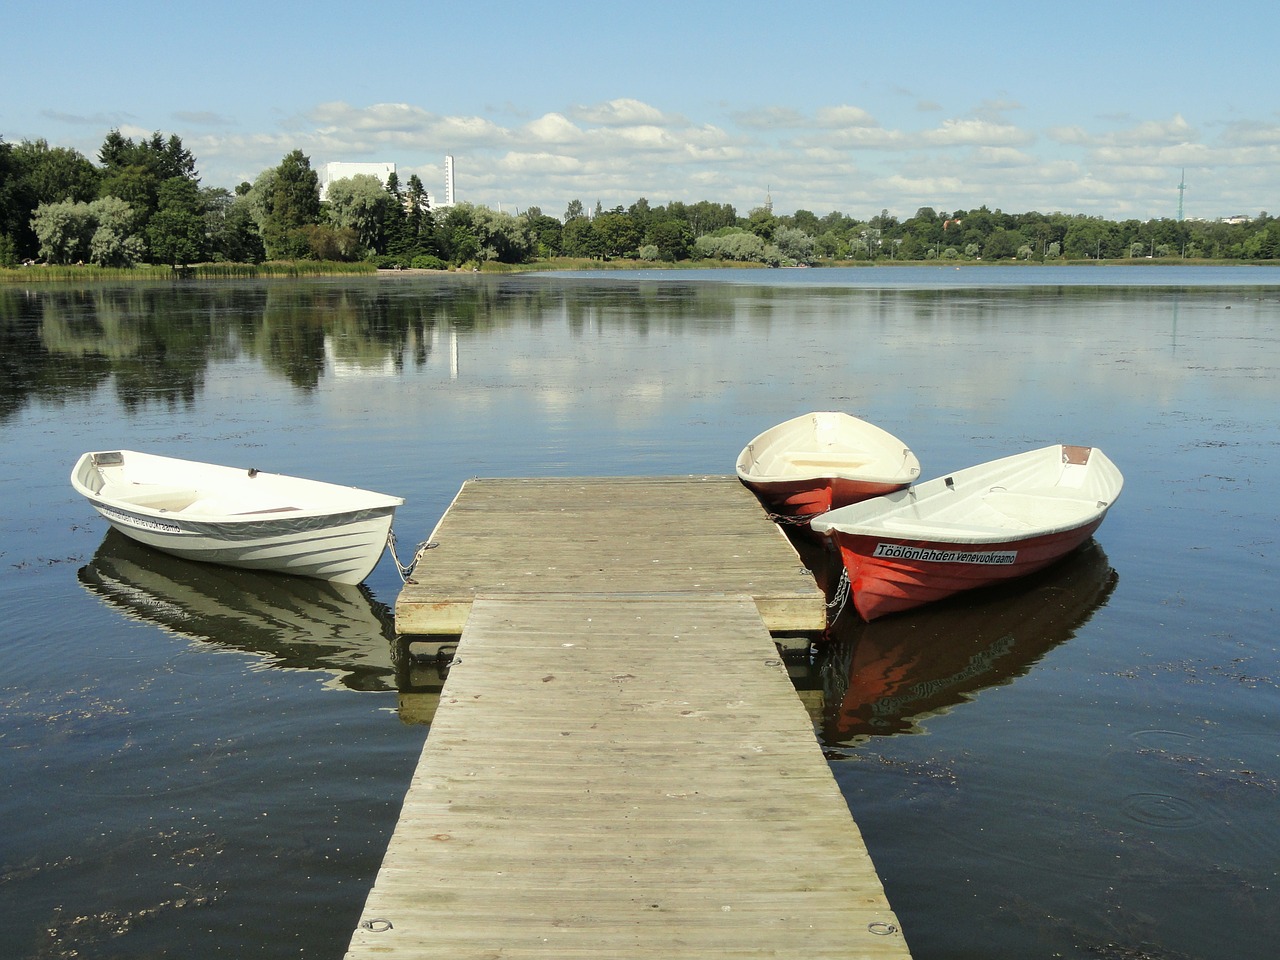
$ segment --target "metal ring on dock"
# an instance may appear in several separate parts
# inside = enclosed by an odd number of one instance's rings
[[[868,931],[874,935],[881,936],[888,936],[898,933],[898,928],[893,923],[882,921],[874,921],[868,924]]]
[[[360,927],[371,932],[385,932],[393,929],[393,925],[390,920],[383,918],[374,918],[361,921]]]

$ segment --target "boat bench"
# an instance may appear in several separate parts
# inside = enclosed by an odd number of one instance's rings
[[[189,487],[152,484],[106,483],[98,493],[104,499],[126,503],[150,509],[170,511],[178,511],[183,510],[200,497],[200,493]]]
[[[207,496],[192,502],[187,512],[192,516],[225,517],[292,512],[298,511],[303,508],[277,498],[268,499],[260,497],[252,498],[225,496]]]
[[[1088,517],[1097,510],[1096,501],[1081,498],[1078,492],[1048,490],[1031,493],[1014,493],[1002,491],[988,493],[983,499],[987,505],[1013,519],[1035,525],[1057,525]]]
[[[930,535],[939,532],[954,536],[969,536],[983,538],[989,538],[994,535],[1006,535],[1009,531],[1009,526],[998,524],[982,524],[910,519],[890,518],[882,522],[886,533],[929,539]]]
[[[839,468],[846,471],[851,469],[864,467],[870,460],[853,460],[847,455],[842,455],[825,452],[789,452],[778,458],[782,463],[797,467],[824,467]]]

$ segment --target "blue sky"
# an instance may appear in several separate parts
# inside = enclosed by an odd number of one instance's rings
[[[775,211],[910,216],[923,205],[947,212],[979,206],[1143,219],[1177,216],[1179,182],[1185,167],[1185,216],[1205,218],[1280,211],[1280,70],[1274,48],[1280,32],[1280,6],[1272,0],[1217,4],[1173,2],[824,2],[478,2],[156,2],[121,0],[111,4],[52,1],[9,5],[0,39],[0,136],[10,142],[39,138],[95,156],[107,132],[116,127],[129,136],[176,133],[197,157],[203,185],[233,187],[300,148],[317,168],[329,161],[389,161],[442,194],[444,155],[455,156],[458,198],[515,212],[535,205],[558,217],[575,198],[589,207],[704,200],[732,203],[742,215],[771,197]]]

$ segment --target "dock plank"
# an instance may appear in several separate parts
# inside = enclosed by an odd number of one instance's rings
[[[752,597],[620,597],[594,594],[475,597],[403,810],[346,958],[693,958],[785,957],[896,960],[910,955],[859,834]]]
[[[423,552],[395,607],[397,632],[407,635],[458,635],[477,596],[537,596],[561,594],[753,596],[767,627],[774,632],[822,631],[826,624],[825,598],[787,539],[735,476],[690,477],[505,479],[481,478],[467,481],[430,536],[431,548]]]

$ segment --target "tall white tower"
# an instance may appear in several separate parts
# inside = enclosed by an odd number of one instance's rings
[[[444,204],[447,208],[455,205],[455,184],[454,159],[452,155],[446,155],[445,160],[445,195]]]

